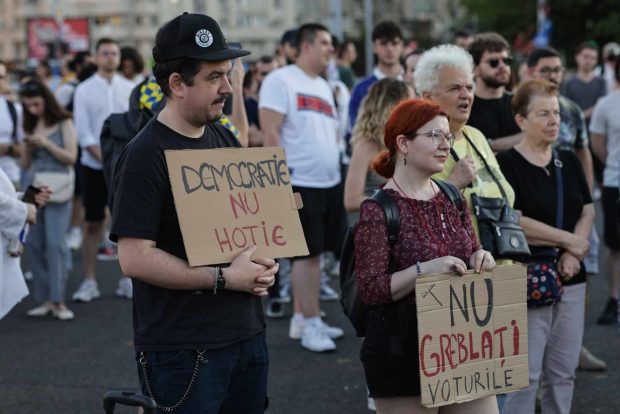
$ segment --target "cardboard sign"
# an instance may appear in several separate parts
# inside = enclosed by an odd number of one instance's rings
[[[448,274],[434,274],[419,278],[416,283],[416,293],[418,320],[418,335],[422,406],[437,407],[520,389],[529,386],[528,367],[526,266],[517,264],[509,266],[498,266],[494,271],[478,274],[471,272],[462,277]]]
[[[171,185],[184,243],[190,266],[195,266],[230,262],[243,250],[252,245],[258,246],[253,257],[274,258],[308,255],[308,251],[297,210],[301,207],[301,198],[293,193],[283,148],[229,148],[208,150],[165,150]]]

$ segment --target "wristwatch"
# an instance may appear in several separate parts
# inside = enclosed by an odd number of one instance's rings
[[[213,294],[215,295],[216,294],[218,289],[223,289],[225,288],[226,280],[223,274],[221,267],[217,266],[215,268],[215,282],[213,290]]]

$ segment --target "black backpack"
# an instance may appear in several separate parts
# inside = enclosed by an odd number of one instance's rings
[[[340,274],[341,304],[345,314],[353,326],[358,337],[364,337],[369,319],[372,306],[363,303],[358,290],[355,269],[355,248],[354,243],[355,227],[350,227],[345,237],[340,260]],[[363,202],[375,202],[381,206],[385,217],[388,231],[388,240],[391,248],[396,244],[400,227],[400,216],[396,204],[391,196],[383,190],[376,190],[374,194]],[[433,180],[461,213],[461,221],[465,214],[464,202],[459,190],[451,183],[439,180]]]

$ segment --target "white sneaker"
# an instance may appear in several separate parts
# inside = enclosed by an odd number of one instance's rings
[[[100,293],[98,289],[96,281],[88,279],[83,281],[82,282],[77,291],[73,294],[72,298],[74,301],[87,302],[100,297]]]
[[[320,287],[320,300],[323,301],[335,301],[339,300],[340,297],[338,293],[326,283],[322,283]]]
[[[130,278],[126,277],[123,277],[119,280],[116,292],[117,296],[129,299],[132,299],[133,289],[132,282]]]
[[[73,320],[74,318],[74,313],[70,310],[66,308],[64,309],[54,309],[53,312],[53,316],[59,319],[59,320],[66,321]]]
[[[333,341],[327,334],[321,325],[312,325],[304,328],[301,340],[301,346],[313,352],[324,352],[336,350],[336,346]]]
[[[70,249],[76,251],[80,249],[82,242],[82,233],[81,228],[77,227],[72,227],[66,237],[67,245]]]
[[[296,320],[293,316],[290,321],[289,332],[289,338],[295,340],[301,339],[303,337],[304,327],[304,320]],[[321,321],[319,327],[319,329],[323,330],[330,339],[337,339],[341,338],[344,334],[343,329],[336,327],[332,327]]]

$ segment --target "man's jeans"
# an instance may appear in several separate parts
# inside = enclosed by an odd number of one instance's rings
[[[267,407],[267,380],[268,354],[264,332],[246,340],[223,348],[201,351],[189,350],[136,353],[138,373],[143,394],[154,398],[158,405],[157,413],[163,413],[159,406],[171,407],[179,404],[174,413],[211,414],[254,414],[263,413]],[[146,369],[148,384],[144,377],[144,369]]]

